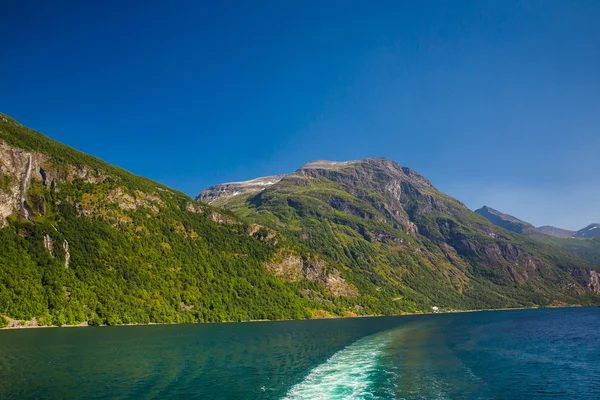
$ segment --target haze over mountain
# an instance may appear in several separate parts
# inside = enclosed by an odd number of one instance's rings
[[[500,226],[518,233],[525,233],[525,231],[532,228],[547,235],[560,238],[593,238],[600,235],[600,224],[594,223],[587,226],[577,231],[572,231],[551,226],[541,226],[536,228],[531,224],[521,220],[511,215],[503,213],[487,206],[483,206],[483,207],[474,211],[483,216],[496,225]]]
[[[568,230],[545,225],[547,226],[543,226],[536,228],[536,229],[541,232],[548,235],[561,238],[572,238],[575,232],[573,231]]]
[[[550,226],[544,226],[536,228],[531,224],[521,220],[511,215],[503,213],[490,207],[485,206],[475,211],[475,212],[487,219],[494,224],[509,230],[563,249],[588,260],[595,264],[600,265],[600,234],[598,224],[592,224],[578,231],[570,231]]]

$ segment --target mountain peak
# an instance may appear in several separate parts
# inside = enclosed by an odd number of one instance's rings
[[[574,232],[573,237],[576,238],[584,238],[588,239],[600,236],[600,223],[592,223],[586,227],[576,232]]]
[[[503,213],[499,211],[488,206],[484,206],[474,212],[480,215],[487,219],[491,222],[496,225],[517,233],[523,233],[525,229],[534,227],[532,225],[513,216],[508,214]]]

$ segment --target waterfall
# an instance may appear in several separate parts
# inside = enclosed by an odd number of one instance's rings
[[[32,165],[32,156],[33,155],[29,154],[28,164],[26,173],[22,188],[21,195],[21,205],[23,216],[27,219],[30,217],[29,212],[27,209],[26,205],[27,191],[29,186],[29,182],[31,177]]]
[[[49,252],[52,257],[54,257],[53,252],[53,242],[51,238],[48,234],[45,234],[44,237],[44,246]]]
[[[65,239],[63,243],[63,247],[65,251],[65,267],[68,268],[69,268],[70,256],[69,248],[69,244],[67,240]]]

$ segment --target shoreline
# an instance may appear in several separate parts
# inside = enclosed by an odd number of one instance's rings
[[[578,308],[587,307],[596,307],[592,305],[588,306],[582,305],[560,305],[562,306],[530,307],[504,308],[464,310],[456,310],[439,312],[407,313],[384,315],[379,315],[341,316],[322,318],[298,319],[288,319],[270,320],[266,319],[258,320],[236,321],[204,322],[178,323],[157,323],[153,322],[149,323],[135,323],[112,325],[103,325],[93,326],[88,324],[87,321],[74,325],[26,325],[31,321],[26,321],[24,325],[13,325],[0,328],[0,331],[5,330],[35,329],[54,328],[75,328],[98,327],[146,326],[161,325],[180,325],[203,324],[220,324],[243,323],[271,322],[292,321],[304,321],[327,320],[362,318],[391,317],[413,316],[420,315],[438,315],[496,311],[516,311],[521,310],[544,309]],[[18,321],[10,319],[11,322]]]

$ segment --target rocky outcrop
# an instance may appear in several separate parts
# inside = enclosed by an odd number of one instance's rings
[[[256,224],[250,224],[247,229],[248,235],[258,240],[274,245],[278,244],[278,234],[275,230]]]
[[[5,142],[0,139],[0,227],[6,226],[6,218],[15,213],[19,213],[25,218],[29,218],[31,210],[27,202],[27,193],[32,180],[41,180],[41,176],[39,173],[40,166],[47,161],[48,157],[39,153],[30,152],[10,146]]]
[[[109,193],[107,197],[108,201],[116,205],[123,210],[136,210],[141,207],[144,207],[156,213],[157,213],[164,203],[158,196],[142,192],[138,190],[133,193],[133,195],[125,191],[122,187],[118,187]]]
[[[228,224],[236,224],[238,223],[236,219],[226,215],[214,211],[210,213],[210,217],[214,222]]]
[[[0,139],[0,228],[6,226],[6,218],[16,213],[27,219],[31,217],[35,211],[43,215],[47,209],[43,198],[34,199],[37,204],[31,204],[30,188],[34,182],[40,183],[46,188],[54,187],[58,183],[71,182],[75,179],[79,179],[87,183],[98,183],[108,179],[106,175],[96,169],[91,169],[85,166],[66,165],[68,166],[55,166],[47,155],[38,152],[28,151],[14,147]]]
[[[568,268],[567,272],[571,275],[588,291],[595,294],[600,294],[600,274],[597,270],[593,270],[581,268]],[[579,295],[584,294],[584,291],[578,290],[575,288]]]
[[[276,261],[266,263],[267,270],[277,276],[288,282],[297,282],[303,280],[308,280],[322,284],[335,296],[355,297],[359,295],[358,290],[352,285],[347,283],[338,270],[328,267],[326,262],[315,256],[301,256],[289,250],[284,249],[279,252],[276,257]]]

